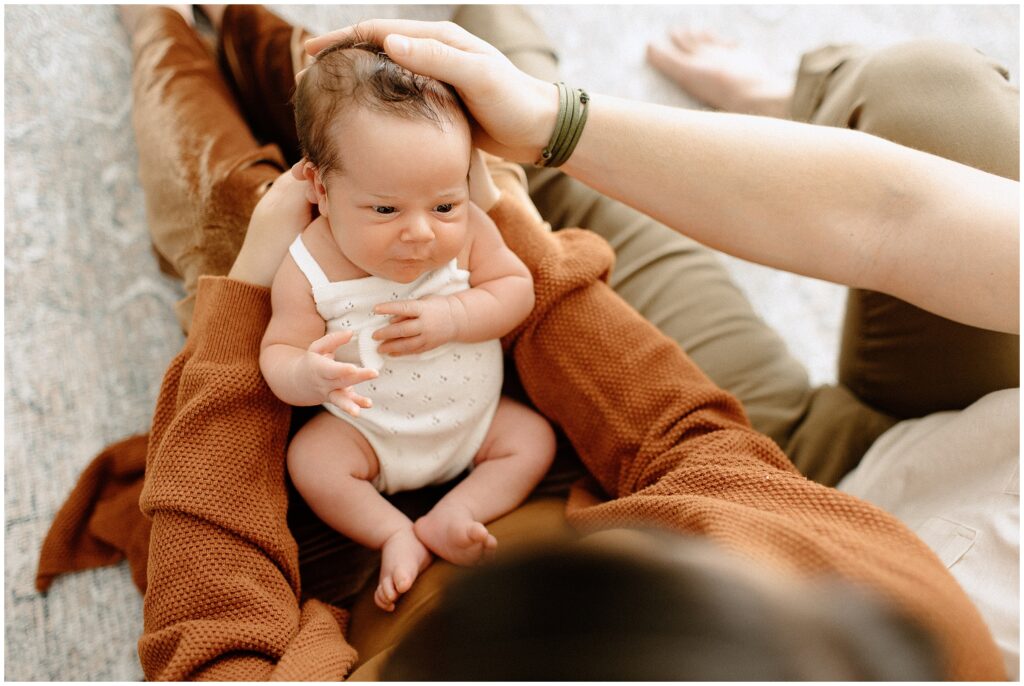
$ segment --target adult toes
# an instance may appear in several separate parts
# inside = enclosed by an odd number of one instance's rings
[[[669,32],[669,36],[674,46],[686,53],[691,53],[696,49],[701,41],[698,32],[685,27],[678,27],[673,29]]]
[[[648,46],[647,57],[650,64],[673,80],[680,81],[690,72],[689,56],[672,47],[652,43]]]

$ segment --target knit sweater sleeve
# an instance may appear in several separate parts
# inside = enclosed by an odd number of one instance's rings
[[[300,604],[297,546],[286,524],[287,499],[284,460],[290,412],[268,389],[258,367],[259,344],[270,315],[269,290],[221,277],[200,279],[192,331],[182,351],[173,361],[164,378],[153,423],[141,507],[152,522],[147,592],[144,603],[144,632],[138,644],[146,679],[173,680],[338,680],[347,673],[357,656],[343,636],[347,615],[315,600]]]
[[[540,411],[564,430],[584,463],[610,501],[569,511],[570,522],[584,530],[640,525],[660,527],[705,538],[753,563],[802,577],[841,577],[898,605],[938,637],[949,674],[958,679],[1005,679],[1000,655],[981,617],[939,559],[901,522],[868,503],[803,478],[772,440],[752,430],[737,399],[711,383],[678,346],[621,300],[604,282],[615,258],[609,246],[593,233],[569,229],[552,234],[543,231],[511,198],[505,197],[490,211],[506,242],[532,270],[537,297],[535,309],[522,325],[506,337],[527,392]]]

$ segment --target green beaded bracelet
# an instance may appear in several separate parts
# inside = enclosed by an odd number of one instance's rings
[[[577,145],[587,119],[589,98],[588,94],[583,89],[571,89],[562,82],[557,82],[559,97],[559,106],[555,126],[548,144],[543,150],[535,165],[545,167],[558,167],[568,160]]]

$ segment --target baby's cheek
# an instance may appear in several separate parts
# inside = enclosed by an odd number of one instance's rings
[[[442,233],[440,242],[447,261],[455,257],[462,251],[465,246],[467,236],[466,227],[463,225],[446,228]]]

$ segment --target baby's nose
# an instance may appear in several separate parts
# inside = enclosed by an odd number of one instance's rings
[[[416,216],[410,218],[409,222],[405,228],[402,235],[403,239],[410,242],[417,241],[428,241],[434,239],[434,233],[430,225],[429,219],[424,216]]]

